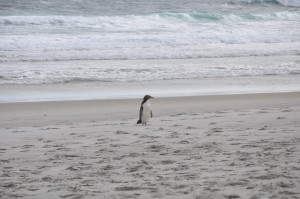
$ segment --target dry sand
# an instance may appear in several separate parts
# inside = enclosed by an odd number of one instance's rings
[[[300,198],[300,93],[288,93],[234,95],[164,98],[157,98],[152,100],[154,116],[148,126],[136,126],[140,99],[49,102],[17,103],[0,103],[0,129],[1,133],[0,148],[0,198],[73,198],[206,198],[249,198],[253,199],[266,198]]]

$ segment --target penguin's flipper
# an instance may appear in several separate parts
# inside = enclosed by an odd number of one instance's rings
[[[142,122],[142,118],[141,120],[142,117],[143,107],[141,104],[139,115],[139,121],[138,119],[137,124],[141,124]]]
[[[151,115],[151,119],[153,117],[153,113],[151,109],[150,113]]]

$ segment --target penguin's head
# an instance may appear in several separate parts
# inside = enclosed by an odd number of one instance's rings
[[[155,98],[149,95],[145,95],[143,100],[144,102],[152,98]]]

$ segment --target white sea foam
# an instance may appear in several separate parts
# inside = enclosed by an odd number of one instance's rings
[[[11,1],[0,1],[0,10],[2,14],[0,18],[0,84],[27,84],[60,83],[77,81],[122,82],[173,79],[242,76],[299,74],[299,65],[297,61],[286,62],[282,65],[275,63],[270,66],[255,64],[248,68],[240,63],[236,65],[220,64],[216,67],[210,63],[197,65],[191,59],[208,58],[237,58],[254,56],[259,57],[300,55],[300,11],[295,8],[296,4],[293,0],[264,0],[258,1],[238,0],[234,1],[226,0],[178,0],[176,6],[172,0],[161,2],[150,3],[146,0],[136,1],[130,0],[122,8],[118,5],[124,0],[101,2],[103,7],[95,9],[99,2],[95,0],[80,1],[72,5],[56,0],[51,1],[46,0],[41,4],[34,1],[23,0],[27,3],[22,6]],[[118,63],[122,60],[136,61],[140,60],[139,65],[134,64],[123,66],[111,64],[103,65],[106,59],[110,63]],[[145,64],[151,60],[158,60],[173,64]],[[179,65],[175,62],[168,62],[174,59],[186,59]],[[89,64],[93,60],[100,65]],[[131,6],[139,6],[140,10]],[[69,67],[68,61],[74,65]],[[169,6],[164,8],[166,2]],[[77,64],[83,62],[82,66]]]
[[[92,59],[153,59],[176,58],[188,58],[234,56],[271,55],[290,55],[299,54],[300,30],[300,11],[294,11],[290,12],[285,11],[264,14],[260,13],[245,14],[206,14],[194,12],[188,13],[164,13],[141,16],[134,15],[128,16],[105,16],[93,17],[71,16],[8,16],[0,17],[0,24],[2,35],[0,39],[0,61],[24,61]],[[269,45],[265,48],[261,44],[278,44],[283,44],[284,50],[277,45],[270,48]],[[231,45],[248,44],[241,47],[237,53]],[[255,51],[253,47],[254,43],[264,48]],[[217,48],[213,51],[209,52],[212,45]],[[225,49],[223,44],[229,44]],[[220,47],[222,52],[218,50]]]
[[[186,23],[190,22],[217,21],[229,22],[233,19],[240,21],[253,21],[257,20],[261,21],[263,20],[267,21],[286,20],[300,20],[300,15],[299,11],[280,11],[282,12],[260,13],[238,13],[234,14],[206,13],[197,12],[179,13],[162,13],[146,15],[136,15],[114,16],[39,16],[0,16],[0,25],[36,26],[45,27],[51,26],[84,27],[90,27],[101,28],[109,30],[110,28],[115,29],[121,29],[123,28],[133,30],[153,29],[158,28],[169,27],[173,28],[177,25],[170,23],[173,22]]]
[[[243,58],[197,59],[192,59],[188,60],[183,59],[175,60],[126,60],[120,61],[116,60],[112,61],[71,61],[49,62],[18,62],[4,63],[0,64],[0,84],[43,84],[58,83],[81,82],[135,82],[159,80],[186,79],[224,77],[254,76],[273,75],[281,75],[300,74],[300,66],[297,57],[258,57],[254,58],[248,57]],[[3,67],[5,64],[6,68]]]

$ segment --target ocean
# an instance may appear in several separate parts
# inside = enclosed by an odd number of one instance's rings
[[[296,0],[152,0],[69,0],[64,1],[56,0],[0,0],[0,86],[15,85],[60,85],[74,82],[85,83],[91,82],[105,85],[109,82],[116,83],[193,79],[199,79],[225,77],[244,77],[278,75],[300,75],[300,65],[298,57],[300,53],[300,1]],[[283,57],[292,56],[297,58],[278,62],[267,63],[259,62],[252,63],[217,61],[227,58],[231,59],[247,57],[268,57],[279,56]],[[202,61],[207,59],[216,61]]]

